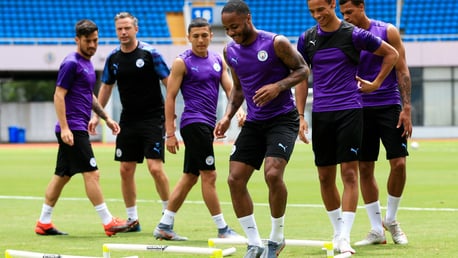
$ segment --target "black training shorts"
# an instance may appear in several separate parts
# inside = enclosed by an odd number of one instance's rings
[[[344,162],[356,161],[358,159],[362,138],[362,128],[363,124],[362,109],[351,109],[347,110],[322,112],[312,112],[312,145],[315,157],[315,166],[326,166],[335,165]]]
[[[185,147],[184,160],[184,164],[183,171],[186,173],[191,173],[198,176],[200,173],[200,171],[211,171],[215,170],[215,160],[213,144],[214,137],[213,132],[214,128],[206,124],[202,123],[194,123],[183,127],[180,131]]]
[[[277,116],[271,119],[263,121],[246,121],[234,144],[230,158],[231,161],[238,161],[252,166],[256,169],[259,170],[265,157],[277,157],[282,158],[287,161],[289,161],[291,155],[298,135],[299,125],[299,117],[297,111],[295,110],[286,114]]]
[[[59,145],[56,164],[55,175],[62,176],[60,177],[67,176],[72,177],[75,173],[90,172],[98,170],[98,169],[94,155],[87,131],[72,131],[73,134],[74,144],[73,146],[69,146],[62,141],[60,133],[56,133],[57,140]]]
[[[164,162],[164,145],[165,141],[164,136],[165,131],[164,128],[164,123],[162,119],[153,119],[149,120],[128,122],[121,122],[120,124],[121,130],[116,139],[115,161],[125,161],[127,162],[134,161],[141,164],[145,158],[152,159],[160,159]]]
[[[407,137],[403,137],[401,136],[405,128],[401,125],[400,128],[396,128],[401,110],[401,106],[397,105],[388,105],[390,106],[376,107],[367,107],[363,108],[364,125],[363,130],[363,139],[361,147],[360,156],[360,161],[377,161],[380,148],[380,141],[382,141],[386,151],[386,159],[390,160],[391,159],[408,156],[407,145]]]

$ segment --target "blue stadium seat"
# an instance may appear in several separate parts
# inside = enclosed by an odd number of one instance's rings
[[[0,0],[0,5],[2,12],[2,19],[0,19],[0,37],[2,44],[9,44],[11,38],[27,38],[31,41],[53,38],[74,38],[74,24],[78,19],[87,18],[94,20],[99,26],[99,34],[101,38],[116,38],[113,19],[114,15],[122,11],[129,11],[139,18],[140,26],[139,37],[152,38],[170,38],[170,33],[167,26],[166,12],[182,12],[184,4],[183,0],[73,0],[22,0],[18,1]],[[426,37],[422,36],[422,40],[456,40],[458,36],[458,1],[430,1],[404,0],[400,27],[402,32],[407,36],[424,35],[433,35]],[[246,0],[251,9],[254,23],[257,28],[272,31],[287,36],[294,41],[305,30],[316,23],[309,14],[305,0],[289,0],[288,2],[272,0]],[[366,9],[368,16],[394,24],[396,23],[396,0],[386,0],[367,3]],[[165,42],[172,45],[172,40]],[[337,7],[336,12],[341,16]],[[51,40],[42,40],[47,43]],[[16,42],[24,42],[22,39]]]
[[[445,34],[455,35],[456,36],[446,37],[442,40],[447,40],[455,38],[458,33],[458,22],[456,18],[458,15],[458,1],[429,1],[405,0],[404,5],[405,15],[401,15],[402,24],[406,35],[435,35],[438,37],[429,37],[421,39],[423,41],[437,41],[440,35]]]

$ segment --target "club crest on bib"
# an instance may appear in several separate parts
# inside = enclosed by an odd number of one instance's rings
[[[215,63],[213,64],[213,68],[216,72],[220,72],[221,71],[221,67],[219,63]]]
[[[90,160],[90,164],[92,167],[96,167],[97,166],[96,161],[94,157],[93,156]]]
[[[136,65],[138,68],[142,68],[144,65],[145,64],[143,59],[137,59],[136,61]]]
[[[121,157],[122,155],[122,150],[119,148],[117,148],[116,151],[115,155],[117,156],[115,157]]]
[[[214,164],[214,160],[215,161],[213,156],[210,156],[206,157],[205,161],[208,166],[209,164],[209,166]]]
[[[258,52],[257,57],[259,61],[263,62],[267,60],[268,56],[268,55],[267,51],[263,50],[262,50]]]

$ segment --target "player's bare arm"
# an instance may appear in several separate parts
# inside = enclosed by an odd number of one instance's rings
[[[179,91],[184,76],[186,72],[186,67],[184,61],[180,58],[176,58],[172,64],[171,73],[167,81],[167,91],[166,96],[165,105],[166,145],[167,150],[171,153],[176,154],[176,151],[179,150],[179,144],[177,139],[175,135],[176,127],[175,118],[176,120],[175,109],[176,101],[176,97]]]
[[[221,78],[220,83],[223,89],[228,100],[229,100],[230,96],[233,86],[233,84],[228,71],[229,69],[224,58],[222,60],[222,74]],[[236,113],[235,115],[238,121],[238,126],[243,126],[246,116],[246,115],[242,107],[240,107]]]
[[[277,83],[282,90],[286,90],[292,88],[300,82],[304,80],[308,79],[310,72],[309,68],[300,53],[294,48],[286,37],[280,35],[275,38],[274,45],[275,50],[276,54],[282,61],[286,66],[290,68],[291,72],[289,76],[278,82]]]
[[[220,82],[223,89],[228,99],[229,99],[231,90],[232,90],[233,84],[228,71],[229,69],[224,57],[223,56],[222,63],[222,73]]]
[[[229,97],[228,104],[225,115],[226,117],[227,115],[230,121],[242,104],[244,100],[244,96],[239,78],[238,77],[234,70],[230,67],[231,74],[233,83],[233,85],[230,96]],[[224,50],[224,58],[227,64],[226,49],[224,49]]]
[[[112,91],[114,85],[110,85],[103,83],[102,83],[98,94],[97,101],[101,106],[103,109],[109,101]],[[99,123],[99,117],[98,115],[95,111],[94,114],[89,122],[88,127],[88,129],[90,134],[95,135],[96,133],[95,129]]]
[[[356,78],[358,82],[361,92],[365,93],[369,93],[377,90],[396,64],[399,56],[398,51],[392,46],[383,40],[381,46],[372,54],[383,56],[383,59],[380,71],[376,78],[371,82],[363,79],[357,76]]]
[[[308,78],[309,70],[304,60],[300,54],[293,48],[288,39],[283,36],[278,36],[275,38],[274,45],[275,51],[277,56],[290,68],[291,72],[287,77],[275,83],[266,85],[260,88],[253,97],[253,100],[256,105],[261,106],[265,105],[273,99],[278,96],[281,91],[288,90],[296,85],[303,80]]]
[[[239,79],[234,70],[230,67],[232,77],[233,85],[228,101],[228,105],[227,105],[225,113],[221,120],[217,123],[214,130],[214,134],[217,139],[225,138],[225,133],[230,126],[230,122],[232,118],[241,106],[244,100],[244,96]],[[225,61],[227,62],[226,47],[223,51]]]
[[[107,115],[107,114],[103,108],[98,101],[96,96],[93,94],[92,110],[93,110],[96,115],[104,120],[109,128],[112,130],[113,135],[117,135],[120,131],[120,127],[117,122],[111,119],[111,117]],[[89,124],[89,128],[88,129],[91,134],[95,134],[95,128]]]
[[[304,115],[305,113],[306,101],[308,94],[308,80],[302,80],[295,88],[295,96],[297,111],[298,111],[300,120],[299,135],[300,140],[308,144],[309,142],[308,138],[307,138],[306,134],[308,134],[308,123],[305,119]]]
[[[98,95],[98,101],[102,107],[105,107],[109,100],[111,96],[114,85],[110,85],[103,83],[102,82]]]
[[[61,139],[68,145],[73,146],[74,142],[73,141],[73,134],[70,129],[67,122],[66,111],[65,101],[65,97],[68,91],[64,88],[59,86],[57,86],[55,90],[54,97],[54,104],[56,112],[57,117],[61,128]]]
[[[398,61],[395,66],[398,83],[399,88],[403,104],[402,110],[400,114],[399,119],[397,126],[398,128],[403,124],[404,130],[402,136],[411,137],[412,133],[411,110],[411,79],[409,70],[407,64],[406,59],[405,48],[402,42],[400,35],[398,31],[394,26],[390,25],[387,32],[388,43],[394,47],[398,51],[399,55]]]
[[[108,116],[107,115],[103,109],[103,108],[98,101],[96,96],[94,95],[93,94],[92,109],[98,116],[99,117],[103,119],[103,120],[107,120]]]

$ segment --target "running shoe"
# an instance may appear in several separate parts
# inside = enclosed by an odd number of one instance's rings
[[[344,238],[340,238],[338,242],[337,251],[341,253],[345,253],[350,252],[351,254],[355,254],[357,252],[351,247],[349,239]]]
[[[263,253],[265,249],[264,247],[256,246],[252,245],[248,245],[247,247],[247,251],[245,255],[244,254],[244,258],[260,258]]]
[[[68,233],[60,231],[51,223],[47,224],[41,223],[38,221],[35,228],[35,233],[39,235],[68,235]]]
[[[226,226],[226,227],[222,229],[218,229],[218,238],[241,238],[241,236],[228,226]]]
[[[355,243],[355,246],[376,245],[374,244],[386,244],[386,238],[384,232],[380,233],[378,231],[372,230],[367,234],[367,235],[365,239],[362,240]]]
[[[105,225],[104,224],[104,229],[107,236],[111,237],[111,236],[117,234],[115,233],[126,232],[129,228],[129,227],[126,221],[115,217],[113,217],[111,222],[109,224]]]
[[[277,258],[282,250],[284,249],[285,245],[285,241],[284,239],[280,242],[276,242],[269,240],[268,241],[267,248],[264,252],[262,256],[264,258]]]
[[[128,230],[124,232],[139,232],[141,231],[141,227],[139,221],[137,220],[133,220],[129,218],[126,223],[127,223],[128,227]]]
[[[181,236],[174,232],[170,225],[167,225],[160,223],[155,229],[153,233],[153,236],[157,239],[163,240],[178,241],[186,241],[189,239],[186,237]]]
[[[407,237],[402,230],[400,226],[400,223],[396,221],[390,222],[392,223],[388,223],[385,221],[383,221],[383,225],[387,231],[388,231],[391,233],[393,241],[395,244],[399,244],[403,245],[408,244],[408,240]]]
[[[338,248],[339,241],[340,237],[340,235],[336,234],[333,237],[332,243],[333,245],[333,250],[335,251],[339,251]]]

